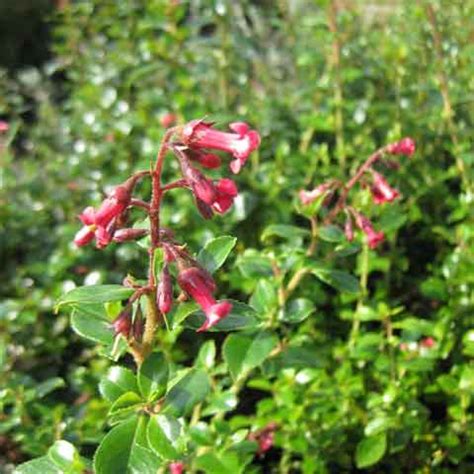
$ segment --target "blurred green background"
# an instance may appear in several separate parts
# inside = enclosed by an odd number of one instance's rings
[[[250,278],[239,263],[245,255],[281,255],[286,250],[273,240],[262,242],[260,235],[266,226],[277,223],[307,226],[294,207],[298,191],[333,177],[343,179],[376,148],[407,135],[417,140],[417,154],[397,171],[388,171],[391,182],[404,194],[401,201],[371,214],[389,238],[381,249],[370,253],[368,291],[363,305],[379,316],[362,318],[359,337],[348,345],[355,300],[337,295],[319,283],[305,280],[297,291],[313,300],[317,312],[300,325],[287,326],[284,333],[300,350],[264,370],[245,391],[234,416],[277,420],[282,426],[272,452],[253,467],[260,472],[356,472],[352,454],[363,437],[389,431],[389,444],[382,461],[369,472],[472,472],[474,468],[474,421],[472,411],[474,391],[473,237],[474,1],[421,0],[417,2],[271,0],[253,1],[209,0],[33,1],[0,2],[0,118],[10,125],[0,138],[0,471],[11,472],[15,464],[45,453],[55,439],[68,438],[86,457],[92,454],[105,429],[106,404],[98,397],[97,380],[110,363],[72,333],[65,314],[53,314],[54,301],[65,291],[81,284],[119,283],[128,271],[142,278],[146,273],[146,255],[138,248],[126,245],[99,251],[93,248],[77,249],[70,243],[79,226],[77,215],[87,204],[97,204],[111,185],[119,183],[133,171],[148,167],[164,132],[159,119],[167,112],[177,113],[180,122],[208,116],[224,127],[230,121],[245,120],[261,132],[263,144],[237,179],[242,198],[231,215],[204,223],[193,207],[190,195],[177,193],[164,209],[164,218],[196,248],[213,235],[232,234],[239,238],[237,248],[219,277],[223,293],[246,302],[261,276]],[[192,358],[205,337],[183,331],[173,349],[176,360],[184,363]],[[428,336],[437,342],[432,351],[400,351],[400,344],[419,341]],[[361,259],[355,256],[342,265],[361,274]],[[300,371],[306,372],[309,382],[297,382]]]

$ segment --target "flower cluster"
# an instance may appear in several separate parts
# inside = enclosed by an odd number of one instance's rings
[[[187,189],[192,192],[198,210],[204,218],[208,219],[216,213],[225,214],[232,206],[239,192],[235,183],[231,178],[210,179],[204,171],[221,167],[222,159],[216,152],[228,152],[231,156],[230,169],[235,174],[241,171],[250,154],[260,145],[260,136],[245,123],[239,122],[229,125],[231,132],[222,132],[213,128],[213,124],[200,120],[193,120],[187,124],[168,129],[158,155],[154,170],[136,173],[121,185],[117,186],[97,208],[88,207],[78,216],[83,225],[74,238],[75,244],[80,247],[95,241],[97,248],[102,249],[112,242],[120,243],[150,235],[150,270],[148,284],[140,286],[126,279],[126,284],[136,290],[127,305],[112,324],[114,332],[128,340],[140,344],[144,335],[144,321],[139,304],[133,315],[133,303],[145,295],[152,298],[157,311],[164,316],[172,310],[174,300],[173,279],[175,278],[181,291],[180,300],[191,298],[201,307],[206,319],[198,331],[207,330],[229,314],[232,308],[231,302],[215,300],[216,285],[212,277],[188,252],[185,245],[175,240],[173,233],[159,224],[160,203],[165,193],[178,188]],[[161,184],[161,172],[166,152],[172,152],[178,160],[182,176],[177,180],[167,184]],[[130,207],[138,207],[149,215],[150,230],[127,225]],[[134,196],[135,187],[140,180],[147,177],[152,179],[152,195],[149,203]],[[164,263],[159,275],[155,275],[154,259],[157,248],[163,249]],[[174,114],[169,114],[161,120],[164,127],[171,127],[177,118]]]
[[[267,451],[271,449],[274,443],[274,436],[275,432],[278,428],[278,425],[274,422],[270,422],[263,428],[255,432],[251,432],[248,436],[248,441],[253,441],[257,443],[257,454],[262,457]]]
[[[394,164],[386,159],[386,155],[400,155],[411,156],[415,151],[415,142],[410,138],[404,138],[398,142],[387,145],[371,155],[346,184],[333,180],[321,184],[310,190],[299,190],[299,200],[303,206],[308,206],[317,201],[322,200],[322,204],[332,208],[327,211],[326,223],[330,223],[340,212],[344,211],[346,215],[344,230],[345,235],[348,241],[352,241],[354,237],[353,222],[357,227],[365,235],[368,246],[372,249],[376,248],[384,239],[384,232],[376,231],[371,221],[364,215],[348,205],[347,198],[350,191],[358,181],[365,186],[369,185],[370,190],[374,204],[379,205],[392,202],[400,196],[399,191],[391,187],[383,175],[372,167],[379,162],[384,163],[389,166]],[[366,174],[370,176],[370,183],[367,183]],[[333,197],[338,193],[339,197],[334,201]]]

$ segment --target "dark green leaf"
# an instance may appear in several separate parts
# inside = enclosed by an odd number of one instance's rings
[[[344,241],[345,237],[344,233],[338,226],[332,225],[327,225],[320,228],[318,234],[321,239],[330,242],[334,242],[339,243]]]
[[[182,436],[183,432],[181,423],[175,417],[159,414],[161,415],[155,415],[150,419],[147,432],[148,442],[153,451],[162,458],[167,460],[171,460],[179,458],[181,452],[185,445]]]
[[[71,325],[74,331],[81,336],[92,341],[101,343],[107,345],[112,344],[114,335],[113,331],[111,327],[111,322],[108,318],[103,304],[89,305],[81,304],[74,307],[71,317]]]
[[[57,467],[51,459],[47,456],[43,456],[32,460],[27,462],[20,465],[15,468],[14,474],[63,474],[63,470]]]
[[[165,393],[167,384],[169,371],[168,364],[162,353],[156,352],[150,355],[143,363],[138,370],[138,386],[143,397],[149,400],[157,398]]]
[[[261,240],[264,241],[268,240],[271,237],[276,236],[281,237],[288,240],[301,240],[301,238],[305,237],[310,235],[310,232],[306,229],[291,225],[281,224],[273,224],[266,227],[263,231],[261,235]]]
[[[223,265],[229,254],[235,245],[237,240],[235,237],[227,236],[221,236],[208,241],[199,253],[197,258],[203,267],[207,269],[210,273],[214,273],[219,268]]]
[[[162,409],[162,413],[170,414],[177,417],[182,416],[190,412],[195,405],[203,400],[207,395],[210,389],[210,384],[208,375],[203,370],[197,369],[191,369],[170,389],[166,396],[164,405]]]
[[[279,315],[279,319],[284,322],[289,323],[298,323],[304,321],[315,309],[314,304],[311,300],[304,298],[297,298],[289,301]]]
[[[340,270],[336,270],[317,267],[312,269],[312,273],[318,278],[322,281],[342,292],[345,292],[357,294],[359,291],[359,281],[355,277],[348,273]]]
[[[139,393],[135,375],[128,369],[118,366],[114,366],[109,369],[107,373],[101,380],[99,385],[99,389],[103,397],[107,399],[109,402],[113,402],[122,395],[127,392],[132,392]]]
[[[120,285],[93,285],[89,286],[84,286],[73,289],[63,296],[61,297],[56,306],[56,310],[63,306],[76,306],[82,304],[90,304],[105,303],[111,301],[115,301],[124,300],[128,298],[133,294],[134,290],[130,288],[126,288]]]
[[[227,337],[223,347],[223,355],[225,360],[234,379],[238,378],[242,375],[259,366],[268,356],[278,343],[278,339],[275,334],[268,331],[260,331],[260,332],[249,334],[232,334]]]

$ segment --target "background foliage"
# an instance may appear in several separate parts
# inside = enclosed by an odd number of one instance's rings
[[[50,13],[51,54],[39,65],[21,68],[6,54],[8,69],[0,71],[0,115],[11,127],[0,139],[1,178],[0,202],[1,295],[0,312],[0,469],[10,472],[17,463],[48,453],[61,463],[61,441],[68,440],[84,458],[90,459],[110,425],[106,422],[112,396],[101,397],[97,386],[113,362],[101,356],[101,347],[82,340],[70,330],[68,313],[53,314],[55,300],[78,284],[119,283],[128,271],[143,279],[146,273],[142,249],[129,245],[98,251],[92,248],[78,250],[70,243],[78,227],[76,216],[88,202],[99,202],[107,186],[119,183],[134,170],[147,168],[163,133],[159,117],[171,110],[182,121],[207,116],[223,124],[238,118],[249,122],[262,133],[262,145],[238,180],[241,197],[232,214],[204,224],[186,193],[177,193],[163,215],[196,251],[211,238],[226,234],[238,237],[234,251],[217,275],[221,295],[252,304],[269,333],[200,334],[187,329],[160,330],[161,347],[173,371],[194,365],[213,380],[213,389],[189,421],[187,466],[207,472],[438,472],[473,472],[474,426],[472,407],[474,392],[473,242],[472,137],[474,88],[473,1],[419,1],[387,5],[379,3],[283,1],[267,2],[128,0],[113,2],[82,0]],[[358,294],[339,292],[308,274],[287,301],[278,298],[278,290],[302,264],[309,224],[296,205],[297,191],[333,177],[343,179],[377,147],[406,135],[416,138],[417,154],[389,176],[404,196],[398,203],[373,210],[364,189],[356,198],[390,238],[377,251],[362,250],[331,261],[331,267],[358,275],[362,289]],[[278,423],[273,449],[260,456],[242,443],[248,434],[272,422]],[[334,236],[322,240],[313,264],[317,266],[342,243]],[[436,343],[429,349],[419,343],[430,336]],[[133,428],[125,425],[123,440]]]

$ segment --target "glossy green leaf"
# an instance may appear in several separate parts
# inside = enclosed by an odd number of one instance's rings
[[[190,369],[169,391],[166,395],[165,402],[161,412],[164,414],[168,414],[179,417],[189,413],[196,404],[204,400],[210,390],[210,383],[208,375],[203,370],[197,369]]]
[[[387,437],[385,432],[365,438],[358,443],[355,456],[357,468],[362,469],[374,465],[383,458],[387,448]]]
[[[162,353],[158,352],[154,352],[143,362],[138,371],[138,386],[143,397],[147,399],[154,399],[159,397],[165,393],[168,380],[169,369],[168,364]]]
[[[221,267],[234,247],[237,240],[235,237],[227,236],[222,236],[209,240],[199,253],[197,259],[201,264],[205,268],[211,273],[214,273],[217,269]]]
[[[306,298],[296,298],[298,299],[291,300],[286,304],[284,309],[279,313],[279,319],[284,322],[293,324],[302,322],[307,318],[314,312],[315,308],[314,303],[310,300]]]
[[[339,243],[344,241],[345,237],[344,233],[338,226],[332,225],[327,225],[320,228],[318,232],[318,236],[323,240],[328,242],[332,242]]]
[[[14,474],[64,474],[64,471],[57,466],[48,456],[44,456],[32,460],[27,462],[20,465],[15,468]]]
[[[154,453],[149,446],[146,434],[148,422],[148,417],[144,415],[138,416],[116,426],[104,437],[97,450],[94,457],[94,470],[95,474],[115,474],[119,473],[136,474],[155,474],[160,466],[160,460]]]
[[[92,304],[105,303],[111,301],[125,300],[133,294],[134,290],[130,288],[126,288],[120,285],[92,285],[75,288],[61,297],[57,303],[56,309],[58,309],[62,306],[76,306],[82,304]]]
[[[301,238],[309,236],[310,234],[309,230],[307,229],[291,225],[281,224],[271,224],[264,229],[261,235],[261,241],[267,241],[271,237],[277,236],[289,240],[300,240]]]
[[[268,280],[264,279],[260,279],[258,282],[256,287],[249,302],[252,307],[255,308],[258,313],[264,314],[272,309],[277,303],[277,296],[276,291],[273,284]]]
[[[182,437],[183,433],[183,428],[180,422],[175,418],[169,415],[163,415],[159,414],[151,417],[148,426],[147,433],[148,443],[157,455],[164,459],[169,460],[178,459],[185,445]]]
[[[198,354],[197,359],[197,363],[207,369],[211,369],[215,364],[216,350],[216,346],[214,340],[207,340],[201,347]]]
[[[85,466],[81,459],[79,454],[74,446],[70,443],[64,440],[58,440],[52,445],[48,451],[48,456],[58,468],[69,474],[82,474],[85,468]]]
[[[91,304],[82,304],[75,306],[71,316],[71,325],[74,331],[79,335],[94,342],[97,342],[108,345],[113,343],[114,334],[111,326],[111,322],[108,318],[103,304],[89,305]]]
[[[276,335],[268,331],[260,331],[260,332],[249,334],[232,334],[227,337],[223,347],[223,356],[234,379],[238,378],[242,375],[259,366],[269,355],[278,343],[278,339]]]
[[[100,394],[110,402],[114,402],[119,397],[127,392],[132,392],[139,393],[136,377],[130,370],[119,366],[112,366],[101,380],[99,386]]]
[[[352,275],[344,271],[316,267],[312,269],[312,272],[317,278],[333,287],[342,292],[346,292],[356,294],[359,292],[359,281]]]

